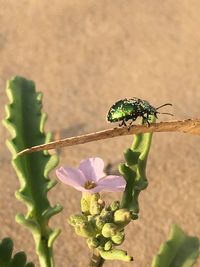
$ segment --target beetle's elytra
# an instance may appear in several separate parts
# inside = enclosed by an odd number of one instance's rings
[[[148,101],[134,97],[129,99],[126,98],[118,101],[114,104],[112,106],[108,112],[107,116],[107,120],[110,122],[122,122],[118,125],[120,126],[125,125],[126,127],[126,122],[131,119],[130,125],[139,117],[143,118],[144,122],[148,122],[147,123],[149,127],[149,115],[154,115],[157,119],[157,114],[166,114],[174,116],[170,113],[162,113],[158,112],[158,108],[159,110],[160,108],[168,105],[172,106],[172,104],[171,103],[167,103],[160,106],[156,108],[149,103]]]

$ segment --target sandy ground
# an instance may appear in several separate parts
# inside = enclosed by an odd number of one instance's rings
[[[0,110],[1,118],[5,117],[4,106],[7,102],[5,91],[5,81],[15,75],[20,75],[35,81],[37,85],[37,90],[44,92],[44,110],[50,115],[45,129],[58,132],[64,137],[110,128],[105,119],[107,110],[118,99],[135,96],[148,100],[155,106],[168,102],[174,103],[173,109],[165,108],[175,113],[175,119],[194,118],[199,116],[200,88],[200,30],[200,2],[196,0],[171,0],[165,1],[155,0],[145,1],[125,0],[106,0],[96,1],[56,0],[50,3],[46,0],[0,0]],[[114,262],[114,266],[119,267],[130,266],[145,267],[150,265],[153,256],[167,237],[171,223],[177,223],[190,234],[200,236],[200,184],[199,180],[200,166],[200,139],[196,136],[174,133],[157,133],[154,137],[148,165],[149,188],[141,193],[140,202],[140,219],[127,227],[127,239],[123,246],[135,259],[134,263]],[[1,146],[0,165],[1,169],[0,190],[0,238],[10,236],[14,239],[17,250],[25,250],[29,255],[29,259],[38,263],[34,251],[34,244],[30,233],[14,221],[16,213],[26,211],[24,205],[15,199],[14,193],[20,185],[10,164],[10,153],[5,145],[5,140],[10,134],[0,125]],[[59,184],[50,194],[51,203],[61,203],[64,207],[63,213],[56,216],[51,222],[52,227],[61,227],[63,231],[55,243],[56,261],[58,267],[70,267],[87,266],[89,253],[84,239],[75,236],[72,228],[67,226],[66,219],[70,214],[79,211],[80,194],[70,188]],[[123,152],[131,143],[131,137],[121,137],[110,140],[100,141],[60,150],[60,165],[77,166],[81,159],[92,156],[99,156],[113,164],[113,169],[117,169],[117,164],[123,160]],[[114,194],[104,194],[109,201],[120,196]],[[170,120],[167,116],[160,116],[159,120]],[[105,262],[105,267],[113,266],[113,262]],[[200,261],[195,265],[200,266]]]

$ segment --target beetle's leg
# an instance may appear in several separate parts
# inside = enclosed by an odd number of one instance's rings
[[[146,118],[144,115],[142,117],[145,123],[147,123],[147,127],[151,126],[150,125],[149,121],[148,120],[148,113]]]
[[[149,114],[147,112],[147,120],[148,128],[150,126],[149,119]]]
[[[145,123],[147,123],[147,127],[151,126],[150,125],[149,121],[148,121],[147,117],[143,117]]]
[[[127,126],[124,120],[121,120],[123,121],[119,124],[119,128],[120,127],[124,125],[125,126]]]
[[[129,131],[133,122],[133,121],[132,119],[128,126],[128,131]]]
[[[123,125],[126,126],[128,125],[126,123],[123,119]]]
[[[129,131],[131,127],[133,122],[138,118],[136,117],[132,117],[132,119],[128,126],[128,131]]]

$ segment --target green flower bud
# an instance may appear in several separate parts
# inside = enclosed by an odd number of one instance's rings
[[[84,214],[89,215],[90,213],[90,196],[86,195],[83,195],[81,199],[81,209]]]
[[[71,215],[68,221],[70,225],[74,226],[83,222],[87,222],[87,216],[86,216],[82,214],[74,214],[76,215]]]
[[[117,227],[114,223],[107,223],[103,226],[102,231],[102,235],[107,238],[112,237],[114,234],[115,236],[118,230]]]
[[[84,222],[82,223],[81,223],[75,226],[75,230],[77,234],[83,237],[89,238],[90,237],[94,237],[96,234],[96,230],[94,225],[92,224],[94,223],[88,222]]]
[[[104,201],[100,199],[100,195],[98,194],[93,194],[92,196],[91,194],[90,205],[90,214],[95,215],[99,215],[104,207],[105,206],[105,202]]]
[[[88,215],[87,218],[88,222],[90,222],[94,224],[96,223],[95,217],[91,215]]]
[[[119,245],[123,243],[124,239],[125,236],[124,231],[121,231],[117,232],[117,234],[111,237],[111,241],[112,240],[114,244]]]
[[[119,209],[120,205],[120,202],[118,201],[113,201],[110,205],[111,212],[112,211],[117,211],[115,210]]]
[[[104,250],[107,251],[111,250],[113,245],[112,241],[110,240],[106,242],[104,246]]]
[[[125,226],[126,225],[131,221],[132,215],[130,211],[126,209],[121,209],[117,210],[114,214],[114,222],[122,226]]]
[[[102,258],[104,258],[106,260],[120,260],[128,262],[133,261],[133,257],[129,256],[126,251],[121,250],[117,249],[113,249],[109,251],[99,250],[99,252]]]
[[[93,237],[92,238],[88,238],[87,241],[88,247],[91,249],[97,248],[99,245],[99,240],[97,238]]]
[[[98,230],[102,230],[102,229],[106,222],[105,222],[104,218],[100,217],[102,216],[97,216],[96,221],[96,226]]]
[[[90,198],[91,202],[98,202],[98,201],[100,198],[100,194],[98,193],[94,193],[96,194],[92,194]]]
[[[101,212],[100,215],[104,220],[106,222],[112,222],[113,220],[113,212],[108,210],[104,208]]]

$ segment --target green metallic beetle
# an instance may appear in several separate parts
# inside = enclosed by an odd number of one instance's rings
[[[172,106],[172,104],[171,103],[167,103],[160,106],[156,108],[151,105],[148,101],[134,97],[129,99],[126,98],[118,101],[114,104],[113,105],[108,112],[107,116],[107,120],[110,122],[122,122],[118,125],[121,126],[126,125],[126,121],[131,120],[129,126],[131,126],[132,122],[136,120],[138,117],[142,117],[144,121],[145,122],[149,125],[150,125],[149,120],[149,115],[154,115],[157,119],[157,114],[165,114],[174,116],[170,113],[161,113],[156,110],[160,109],[160,108],[168,105]]]

